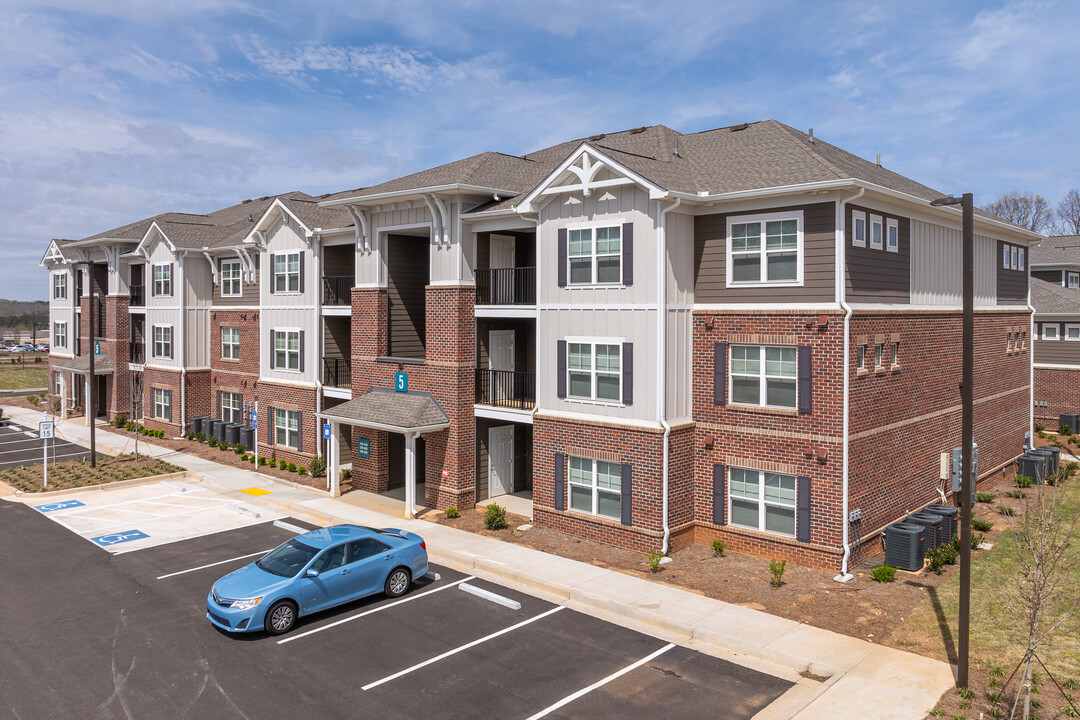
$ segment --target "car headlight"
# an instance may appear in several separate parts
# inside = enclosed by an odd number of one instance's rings
[[[263,598],[260,597],[256,598],[235,600],[230,607],[235,610],[246,610],[255,607]]]

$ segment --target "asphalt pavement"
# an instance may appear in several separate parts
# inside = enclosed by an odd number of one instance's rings
[[[41,464],[43,460],[43,441],[38,438],[38,428],[17,423],[6,419],[0,426],[0,471],[12,467]],[[67,461],[88,458],[90,453],[83,447],[59,438],[54,437],[49,443],[49,461]]]

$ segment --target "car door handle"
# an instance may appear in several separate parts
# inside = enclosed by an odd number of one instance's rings
[[[342,569],[341,575],[346,575],[350,574],[351,570],[349,569],[344,569],[343,571]]]
[[[385,557],[385,561],[389,562],[393,560],[394,558],[394,556],[393,555],[389,555]]]

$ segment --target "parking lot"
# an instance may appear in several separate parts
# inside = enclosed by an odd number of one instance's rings
[[[653,718],[702,717],[749,718],[789,689],[790,682],[695,652],[445,568],[431,567],[440,579],[423,579],[403,598],[372,597],[302,620],[290,634],[274,638],[261,632],[234,636],[215,630],[205,618],[205,599],[212,582],[293,535],[300,521],[261,522],[153,545],[113,554],[29,506],[0,501],[0,539],[9,550],[0,556],[0,576],[11,579],[0,596],[8,651],[0,655],[0,694],[12,717],[267,718],[289,717],[470,718]],[[493,593],[492,600],[464,590],[465,586]]]
[[[37,427],[26,427],[5,419],[0,425],[0,470],[25,465],[40,464],[43,459],[43,441],[39,439]],[[89,451],[82,447],[58,438],[49,441],[49,461],[68,461],[89,457]]]

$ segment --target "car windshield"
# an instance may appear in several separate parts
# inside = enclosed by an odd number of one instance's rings
[[[257,560],[255,564],[261,569],[272,574],[284,577],[294,577],[317,554],[318,550],[295,539],[289,540]]]

